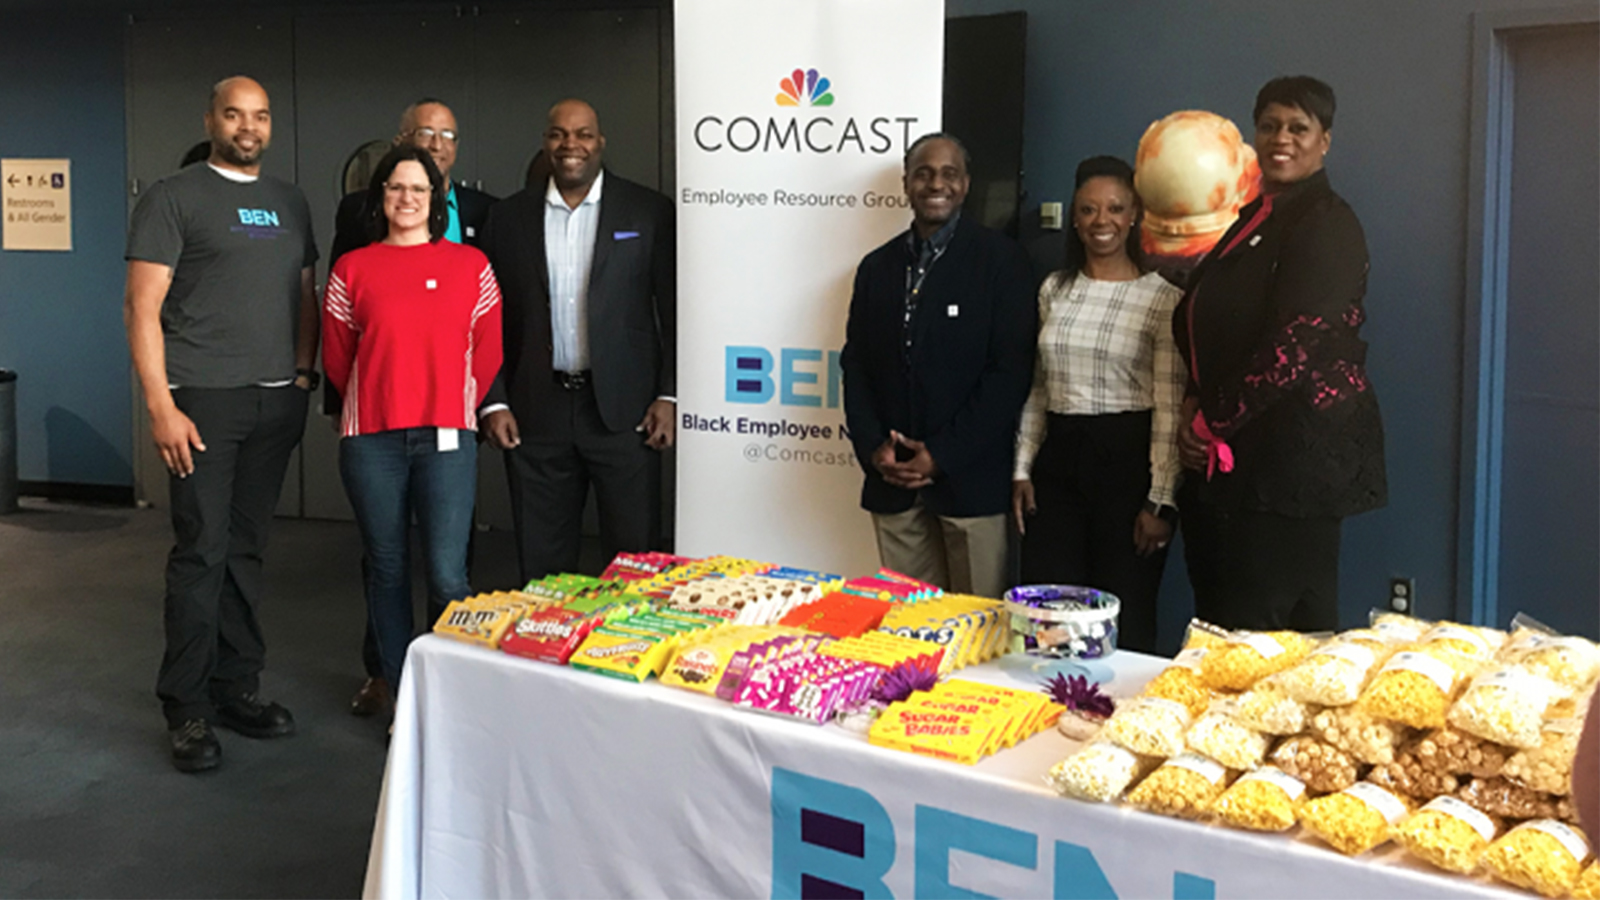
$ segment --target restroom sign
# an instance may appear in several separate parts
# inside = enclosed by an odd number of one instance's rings
[[[0,205],[3,209],[3,250],[70,251],[72,246],[70,159],[2,159],[0,163]]]

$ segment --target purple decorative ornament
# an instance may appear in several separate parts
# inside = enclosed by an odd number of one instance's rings
[[[1056,723],[1058,730],[1071,740],[1086,741],[1094,737],[1115,711],[1115,705],[1111,698],[1100,691],[1098,684],[1083,676],[1063,676],[1059,674],[1043,683],[1043,690],[1053,701],[1067,707]]]
[[[900,702],[916,692],[930,690],[938,683],[938,667],[921,665],[908,660],[895,665],[884,675],[873,694],[874,699],[887,703]]]

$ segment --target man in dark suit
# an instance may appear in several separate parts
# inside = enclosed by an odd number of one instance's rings
[[[1009,507],[1012,451],[1018,418],[1032,384],[1038,317],[1028,260],[1012,240],[960,216],[970,182],[966,150],[952,136],[934,134],[917,139],[906,153],[904,187],[915,217],[911,228],[866,256],[856,274],[841,362],[849,433],[865,475],[861,505],[872,514],[883,565],[956,592],[998,597],[1007,585],[1005,513]]]
[[[505,362],[479,417],[489,440],[505,452],[522,578],[531,579],[578,568],[582,511],[591,481],[596,489],[603,554],[653,549],[659,542],[659,451],[673,443],[675,410],[675,245],[673,209],[663,195],[602,169],[604,139],[595,110],[582,100],[564,100],[551,108],[543,144],[553,172],[548,182],[533,185],[493,207],[480,243],[499,278],[503,299]]]
[[[411,143],[428,151],[450,187],[447,195],[449,221],[445,237],[455,242],[476,246],[490,207],[498,198],[451,180],[450,173],[457,156],[461,137],[453,112],[442,100],[423,98],[413,103],[402,113],[399,130],[393,139],[393,144]],[[346,252],[366,245],[372,241],[362,213],[368,191],[359,189],[344,196],[337,209],[335,235],[328,263],[329,269]]]
[[[423,98],[409,105],[402,114],[394,145],[409,143],[427,150],[450,187],[447,196],[449,211],[446,239],[476,246],[490,207],[497,198],[450,180],[450,173],[457,156],[461,136],[453,112],[444,102],[433,98]],[[372,240],[365,208],[368,192],[361,190],[345,195],[336,212],[335,235],[329,259],[329,269],[345,253],[368,245]],[[363,659],[367,675],[366,681],[351,702],[350,711],[357,716],[371,716],[385,710],[391,701],[393,687],[382,678],[375,637],[369,624],[363,643]],[[330,383],[325,389],[323,411],[337,423],[343,400]]]

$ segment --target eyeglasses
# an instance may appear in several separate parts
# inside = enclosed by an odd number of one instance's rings
[[[449,129],[436,130],[430,127],[420,127],[410,132],[410,137],[423,143],[430,143],[436,136],[447,142],[456,142],[459,136],[457,131]]]
[[[386,193],[395,194],[403,194],[408,193],[418,197],[426,196],[431,194],[432,190],[431,185],[406,185],[386,182],[383,187]]]

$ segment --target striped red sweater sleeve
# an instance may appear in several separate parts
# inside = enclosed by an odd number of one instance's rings
[[[351,436],[412,427],[433,427],[477,430],[476,408],[499,369],[502,357],[500,291],[486,257],[478,250],[442,240],[406,248],[377,243],[341,256],[329,277],[323,309],[324,369],[344,400],[341,435]]]

